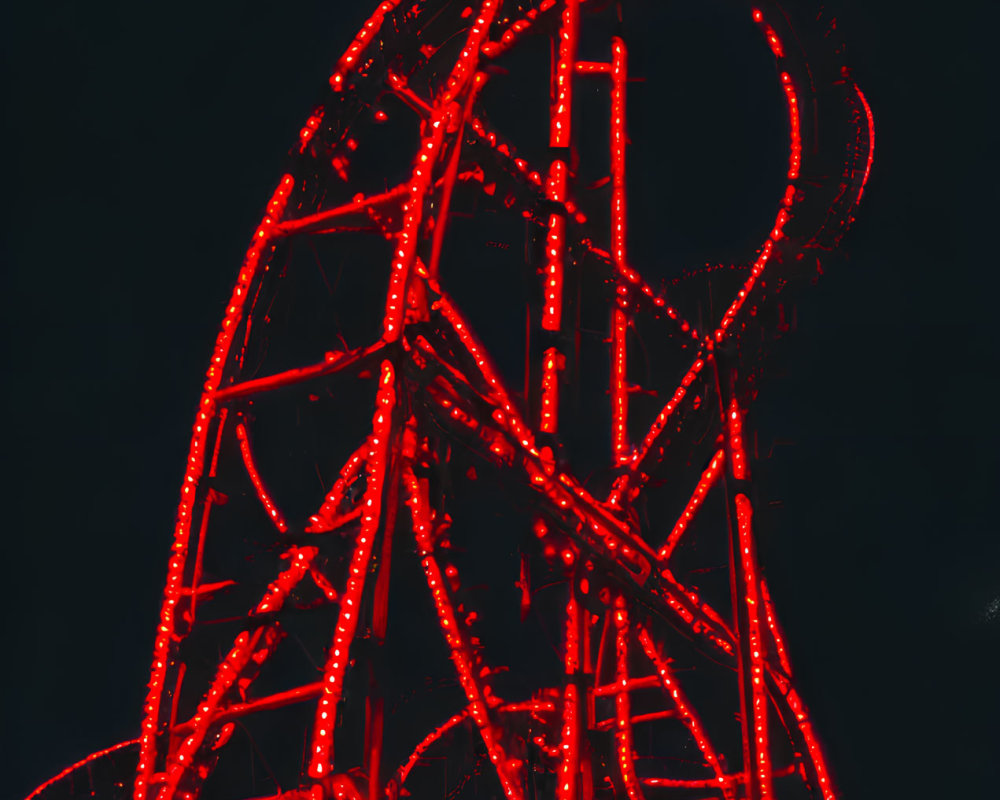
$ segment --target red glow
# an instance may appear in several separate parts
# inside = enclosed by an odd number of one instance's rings
[[[781,77],[782,83],[786,96],[790,119],[791,139],[789,169],[787,175],[789,180],[794,180],[799,177],[802,153],[802,146],[800,128],[800,113],[797,95],[792,84],[791,76],[786,72],[782,72]],[[780,226],[776,225],[776,229],[780,230]]]
[[[875,146],[875,141],[874,118],[869,104],[864,94],[859,87],[855,83],[855,90],[862,104],[866,118],[868,137],[868,154],[864,173],[856,202],[860,202],[869,178],[874,158]]]
[[[622,40],[616,37],[612,39],[611,89],[611,171],[612,175],[611,226],[612,254],[617,270],[624,270],[626,262],[625,191],[625,90],[627,78],[626,48]],[[612,373],[611,378],[612,428],[612,447],[615,460],[620,463],[628,459],[628,388],[626,384],[627,358],[626,340],[627,332],[627,320],[623,309],[615,308],[612,314]]]
[[[792,672],[791,666],[778,625],[767,587],[766,583],[762,577],[760,583],[760,592],[768,628],[782,669],[787,676],[791,676]]]
[[[544,357],[543,364],[540,431],[553,434],[557,428],[558,398],[558,373],[563,367],[566,359],[554,348],[548,348]]]
[[[574,65],[575,71],[580,74],[610,74],[612,67],[610,63],[604,62],[580,61]]]
[[[309,767],[309,775],[321,777],[328,773],[332,763],[334,718],[343,690],[343,678],[350,648],[358,622],[358,612],[374,541],[380,522],[385,473],[392,427],[392,413],[396,402],[394,369],[388,360],[382,363],[370,446],[366,462],[366,485],[362,505],[361,528],[357,536],[346,586],[343,593],[337,624],[324,672],[324,691],[317,705]]]
[[[639,641],[648,658],[653,662],[665,693],[671,698],[682,720],[694,739],[705,760],[716,776],[717,785],[722,789],[724,797],[728,800],[735,797],[732,787],[727,784],[723,769],[717,753],[709,740],[699,719],[664,660],[657,653],[653,641],[644,629],[640,629]]]
[[[746,454],[744,450],[742,430],[742,412],[734,399],[730,405],[727,414],[727,420],[730,450],[732,454],[732,462],[731,466],[734,477],[738,480],[744,480],[747,476]]]
[[[739,547],[742,559],[741,572],[743,583],[743,597],[746,603],[749,626],[748,632],[750,660],[749,667],[752,690],[750,699],[755,745],[752,749],[756,756],[755,770],[760,799],[766,800],[772,796],[771,775],[767,722],[768,698],[765,683],[765,654],[759,615],[760,603],[757,572],[753,549],[752,506],[746,495],[739,493],[735,499],[739,537]]]
[[[603,11],[581,15],[580,0],[544,0],[515,20],[494,0],[459,6],[434,24],[460,17],[450,66],[421,4],[381,3],[336,64],[326,101],[304,121],[293,156],[296,174],[283,176],[254,235],[224,315],[200,399],[181,491],[141,728],[134,800],[193,800],[240,716],[316,698],[303,782],[283,794],[303,799],[401,797],[409,774],[448,732],[480,739],[507,799],[521,800],[527,748],[536,747],[534,769],[554,775],[558,800],[586,800],[610,782],[637,800],[645,787],[708,789],[713,795],[770,798],[774,777],[797,773],[833,800],[829,774],[805,707],[791,682],[791,665],[755,555],[749,488],[738,484],[734,500],[738,546],[730,557],[740,623],[725,620],[695,587],[698,578],[674,552],[725,465],[721,448],[700,476],[689,473],[695,447],[677,455],[710,412],[713,386],[702,373],[724,344],[736,351],[775,282],[764,268],[777,250],[788,270],[807,249],[804,226],[823,176],[802,137],[803,105],[811,113],[822,89],[797,60],[798,37],[782,41],[757,8],[751,12],[775,58],[788,112],[788,169],[775,220],[735,294],[721,298],[722,313],[700,333],[627,261],[627,50],[621,38],[610,38],[611,61],[577,61],[578,40],[598,54],[601,41],[587,29]],[[239,622],[198,618],[244,587],[241,576],[203,566],[203,549],[227,513],[209,513],[224,502],[230,449],[236,443],[257,498],[278,534],[290,530],[264,480],[278,469],[262,453],[259,473],[249,435],[260,394],[275,403],[318,386],[372,376],[378,378],[372,427],[346,440],[354,448],[332,482],[317,488],[305,545],[279,536],[287,565],[269,580],[192,697],[203,697],[191,720],[176,721],[183,675],[187,697],[196,682],[184,640],[196,623]],[[498,697],[479,637],[478,610],[460,594],[458,569],[451,561],[448,506],[456,486],[493,480],[492,470],[525,487],[537,538],[519,554],[522,614],[540,615],[547,606],[533,598],[538,564],[556,577],[549,587],[569,586],[563,629],[562,676],[509,704]],[[384,640],[398,492],[409,511],[415,549],[462,695],[432,732],[414,735],[415,748],[386,787],[380,784],[382,698],[371,691],[363,767],[334,760],[336,720],[353,700],[343,694],[351,662],[367,652],[356,639]],[[380,339],[273,375],[254,371],[250,330],[268,307],[271,278],[287,266],[268,262],[275,247],[344,234],[377,236],[392,243]],[[452,201],[458,207],[472,192],[490,211],[524,223],[531,245],[546,237],[540,307],[529,298],[524,394],[509,391],[470,319],[462,314],[438,275]],[[492,131],[480,58],[517,57],[517,43],[536,33],[556,37],[551,63],[536,79],[550,82],[547,168],[522,157],[533,148]],[[574,471],[574,383],[592,367],[577,349],[581,290],[591,291],[594,275],[615,291],[607,334],[612,461],[596,479]],[[740,743],[752,753],[749,771],[725,774],[726,737],[715,733],[709,709],[701,718],[678,682],[687,680],[644,626],[661,616],[726,668],[738,667],[747,678],[747,728]],[[283,636],[283,614],[319,605],[337,617],[320,680],[249,699],[244,694]],[[588,168],[574,139],[574,80],[609,98],[610,229],[584,228],[602,185],[582,186]],[[633,729],[683,722],[711,778],[652,777],[633,751]],[[383,135],[407,116],[420,131],[409,173],[352,195],[375,122]],[[629,361],[628,342],[646,342],[646,315],[667,324],[670,345],[680,341],[679,380],[642,419],[645,397],[664,388],[628,385],[643,372],[638,350]],[[669,456],[692,494],[658,553],[644,538],[642,490],[676,474],[654,469]],[[861,198],[873,166],[874,122],[866,97],[842,78],[857,137],[845,183]],[[733,480],[749,481],[742,410],[734,402],[698,443],[727,441]],[[768,713],[770,702],[789,729],[774,753],[802,750],[791,767],[772,768]],[[614,729],[615,760],[608,765],[592,755],[590,734]],[[430,77],[413,71],[394,49],[412,34]],[[590,639],[602,613],[614,646],[613,682],[600,672],[612,641]],[[752,373],[737,362],[734,380],[740,398],[753,397]],[[660,688],[670,708],[642,709],[644,693]],[[657,674],[630,674],[643,655],[629,648],[637,640]],[[308,574],[322,596],[305,602],[296,590]],[[614,717],[598,719],[594,698],[614,698]],[[35,791],[32,797],[78,768],[124,744],[84,759]],[[455,440],[482,465],[451,461]],[[615,478],[606,503],[591,493],[609,475]],[[854,203],[831,209],[847,226]],[[490,70],[491,80],[503,80],[505,60]],[[201,485],[205,464],[215,481]]]
[[[243,460],[249,476],[258,496],[268,515],[279,532],[283,533],[287,531],[288,527],[284,519],[276,507],[272,499],[264,486],[254,463],[247,432],[243,423],[239,423],[236,427],[236,431]]]
[[[300,582],[304,575],[312,571],[312,562],[318,552],[316,547],[309,546],[300,548],[293,546],[285,555],[290,561],[290,567],[282,572],[277,580],[270,584],[264,597],[255,608],[254,613],[259,614],[276,611],[281,608],[287,598],[290,591]]]
[[[184,564],[187,558],[192,516],[195,505],[195,489],[202,474],[208,430],[215,412],[214,398],[248,291],[263,255],[271,247],[270,238],[274,226],[284,212],[295,181],[291,175],[284,175],[267,206],[267,214],[256,231],[240,272],[222,323],[206,378],[205,390],[201,398],[193,432],[174,532],[173,553],[168,563],[168,572],[159,624],[154,642],[153,665],[145,704],[134,794],[135,800],[144,800],[152,770],[162,693],[168,665],[176,645],[172,635],[175,627],[175,610],[182,596]]]
[[[93,753],[65,768],[57,774],[40,785],[27,796],[24,800],[32,800],[42,794],[49,788],[82,767],[105,756],[138,743],[140,739],[130,739]]]
[[[661,560],[668,560],[681,536],[693,518],[708,492],[721,472],[721,467],[724,460],[724,450],[719,449],[714,456],[709,466],[703,473],[692,495],[680,517],[670,533],[666,542],[657,554]]]
[[[580,668],[580,638],[579,634],[581,619],[576,601],[572,594],[566,608],[566,637],[564,661],[566,674],[568,678],[565,686],[563,702],[563,721],[560,746],[561,762],[557,779],[556,796],[558,800],[575,800],[577,793],[577,785],[579,766],[579,742],[582,711],[578,689],[573,679]]]
[[[551,112],[550,133],[550,147],[567,147],[570,143],[570,131],[572,100],[572,81],[577,43],[577,30],[579,22],[579,0],[563,0],[563,9],[559,34],[559,56],[554,76],[555,96]]]
[[[558,332],[561,322],[565,219],[561,214],[551,214],[549,218],[548,233],[546,244],[546,276],[545,299],[541,324],[544,329]],[[560,203],[565,200],[566,180],[566,165],[561,160],[554,160],[551,166],[549,179],[546,185],[547,198]]]
[[[380,3],[376,11],[366,22],[344,54],[340,57],[336,68],[330,78],[330,84],[334,91],[342,91],[345,78],[357,67],[361,55],[379,31],[384,21],[385,16],[393,11],[399,4],[400,0],[386,0]]]
[[[306,528],[307,532],[326,532],[334,529],[342,519],[337,516],[339,506],[344,499],[347,488],[357,477],[371,448],[371,441],[367,441],[353,453],[342,468],[333,486],[327,495],[322,505],[315,515],[310,518],[311,525]]]
[[[616,599],[613,615],[616,631],[615,642],[616,664],[616,681],[619,688],[615,697],[616,705],[616,748],[619,770],[630,800],[643,800],[644,796],[635,771],[632,730],[632,721],[628,685],[628,641],[630,629],[628,615],[624,598],[620,596]]]
[[[537,7],[527,11],[524,17],[520,18],[509,25],[504,31],[498,41],[490,41],[483,44],[481,50],[482,54],[487,57],[494,58],[505,52],[519,39],[520,35],[531,29],[535,22],[556,5],[556,0],[542,0]]]

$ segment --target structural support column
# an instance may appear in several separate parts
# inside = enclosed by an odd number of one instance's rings
[[[622,274],[626,265],[626,211],[625,178],[627,53],[624,42],[615,36],[612,40],[611,84],[610,154],[612,195],[611,202],[611,233],[612,255],[618,274]],[[628,327],[626,314],[620,304],[624,285],[619,278],[616,308],[612,311],[611,330],[611,370],[610,391],[612,411],[612,447],[614,462],[620,465],[627,460],[629,451],[627,425],[628,413],[628,389],[626,384],[627,362],[626,336]]]
[[[736,374],[727,369],[726,356],[719,349],[713,359],[724,432],[726,461],[725,482],[730,538],[730,576],[733,607],[734,634],[738,645],[737,651],[742,735],[743,765],[747,800],[771,800],[773,796],[768,731],[768,698],[765,683],[765,646],[762,630],[764,616],[752,523],[748,460],[744,444],[743,415],[735,395]]]

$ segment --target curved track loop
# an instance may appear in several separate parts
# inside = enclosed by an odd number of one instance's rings
[[[607,34],[619,5],[594,1],[451,2],[381,3],[335,66],[326,101],[308,118],[246,256],[218,335],[200,402],[182,489],[131,794],[137,800],[255,793],[215,774],[244,733],[263,765],[277,764],[250,735],[254,719],[296,712],[264,726],[296,744],[299,763],[270,775],[271,795],[289,798],[505,795],[510,800],[549,795],[565,800],[594,798],[836,796],[806,708],[794,687],[789,660],[755,553],[750,462],[744,426],[765,334],[772,335],[783,287],[834,248],[850,222],[871,168],[875,136],[868,102],[828,53],[808,61],[803,51],[812,41],[772,2],[745,10],[773,57],[788,120],[787,187],[775,203],[775,220],[749,263],[736,271],[717,319],[694,321],[627,254],[628,42]],[[487,657],[511,645],[500,633],[492,651],[489,628],[462,578],[472,549],[498,531],[457,524],[461,492],[480,476],[507,491],[522,526],[498,552],[519,562],[520,622],[540,622],[556,645],[546,685],[525,688]],[[527,258],[524,387],[515,386],[450,287],[471,269],[459,238],[472,213],[524,226]],[[313,360],[301,360],[313,342],[291,346],[275,317],[306,253],[334,297],[320,250],[333,242],[368,283],[388,287],[377,310],[359,298],[317,317],[337,321]],[[385,664],[404,623],[390,621],[389,596],[395,609],[413,602],[440,630],[454,677],[410,723]],[[291,484],[276,438],[255,456],[270,418],[336,397],[358,397],[323,449],[322,492]],[[608,428],[599,438],[610,466],[595,480],[575,471],[570,394],[588,368],[606,369]],[[490,85],[525,77],[549,85],[548,146],[509,140],[491,124]],[[605,97],[608,175],[596,188],[579,184],[580,92]],[[636,329],[656,325],[676,381],[646,388],[635,383]],[[724,589],[695,590],[689,539],[720,542]],[[606,365],[580,364],[580,314],[606,309]],[[322,638],[309,677],[276,664],[310,636]],[[836,119],[837,148],[820,149],[809,108]],[[666,474],[672,486],[666,528],[647,519]],[[661,399],[654,415],[634,410],[630,398],[643,392]],[[542,74],[518,64],[521,52],[548,54]],[[382,321],[365,338],[347,329],[374,313]],[[40,787],[32,796],[56,797],[69,771]],[[252,568],[226,570],[236,555],[256,559]],[[596,35],[604,58],[584,60],[582,41],[593,52]],[[705,513],[723,527],[697,526]],[[397,121],[403,132],[379,139]],[[533,164],[521,153],[546,153]]]

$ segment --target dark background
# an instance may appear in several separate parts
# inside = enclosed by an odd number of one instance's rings
[[[249,235],[283,165],[283,156],[322,89],[328,70],[374,2],[114,3],[8,4],[4,16],[4,323],[3,642],[3,795],[18,798],[62,767],[94,750],[136,735],[172,522],[197,394],[225,299]],[[779,522],[766,567],[801,681],[844,798],[997,796],[1000,698],[994,675],[1000,643],[1000,548],[994,504],[999,475],[995,228],[997,168],[993,139],[997,5],[844,0],[836,5],[851,65],[875,112],[878,145],[871,183],[842,259],[799,304],[799,329],[785,355],[794,368],[771,401],[785,424]]]

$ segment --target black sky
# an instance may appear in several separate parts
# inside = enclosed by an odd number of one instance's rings
[[[8,5],[2,22],[5,75],[4,266],[5,540],[3,726],[4,796],[20,797],[63,766],[93,750],[135,736],[192,412],[218,319],[251,229],[282,168],[284,153],[321,91],[330,65],[366,16],[370,2],[184,2],[152,5],[101,1]],[[936,4],[895,0],[842,0],[840,18],[851,65],[876,114],[878,148],[871,183],[842,261],[800,302],[798,331],[786,355],[791,368],[775,405],[786,439],[780,535],[767,554],[768,574],[802,683],[845,798],[995,796],[1000,758],[1000,694],[994,674],[1000,649],[1000,532],[994,505],[1000,480],[996,317],[997,289],[994,35],[1000,15],[994,3]]]

